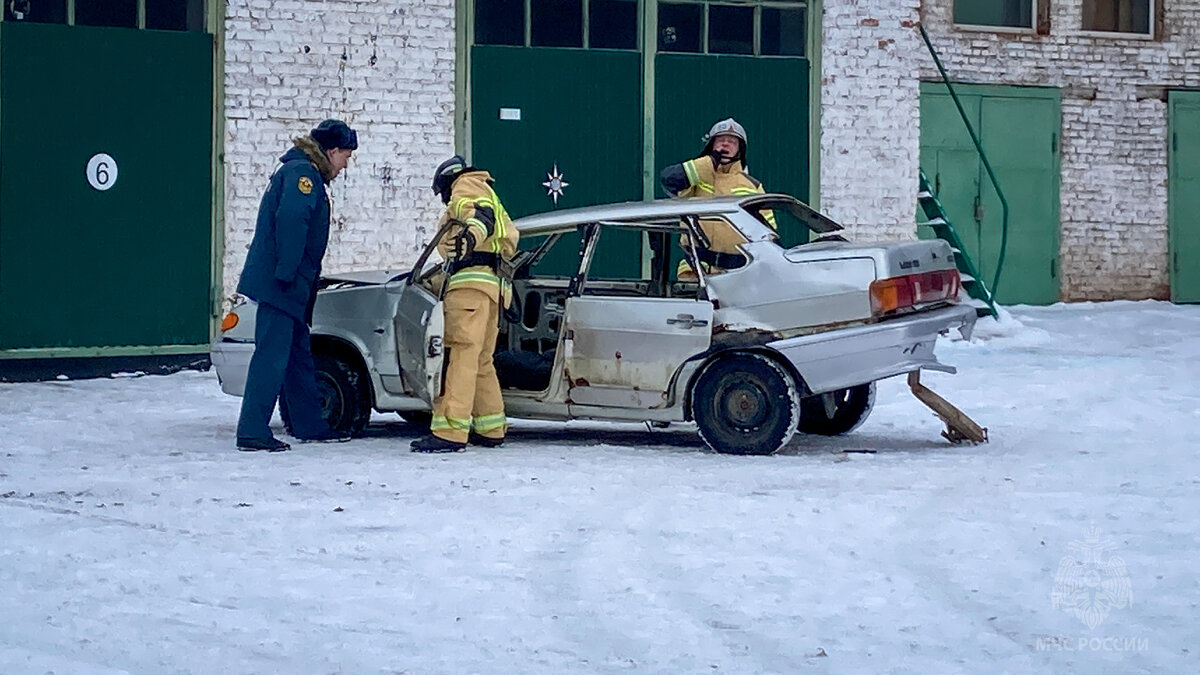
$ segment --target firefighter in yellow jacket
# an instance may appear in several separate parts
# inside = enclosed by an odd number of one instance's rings
[[[750,195],[764,193],[761,182],[745,172],[747,138],[744,128],[731,117],[714,124],[702,140],[706,145],[700,157],[669,166],[661,172],[661,183],[665,192],[672,197],[706,197],[728,195]],[[736,247],[746,240],[724,220],[700,220],[700,228],[708,242],[708,246],[696,246],[704,273],[715,273],[745,265],[745,259]],[[685,260],[680,262],[676,276],[682,280],[694,280],[698,277],[689,263]],[[776,228],[773,214],[767,210],[764,215],[771,229]],[[690,249],[690,238],[685,234],[681,239],[681,244],[686,250]]]
[[[469,166],[460,155],[443,162],[435,171],[432,188],[447,206],[438,228],[442,235],[436,247],[446,261],[447,277],[444,288],[444,372],[441,391],[434,401],[431,434],[411,442],[413,452],[461,452],[468,443],[494,448],[503,442],[507,428],[501,391],[493,361],[502,310],[511,300],[511,282],[501,274],[502,264],[514,255],[519,236],[493,188],[490,173]]]

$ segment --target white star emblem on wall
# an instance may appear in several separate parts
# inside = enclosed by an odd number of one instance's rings
[[[541,184],[547,189],[547,195],[552,197],[554,204],[557,205],[558,198],[563,195],[565,187],[569,186],[569,183],[564,180],[564,176],[559,171],[555,162],[552,172],[547,173],[547,180]]]

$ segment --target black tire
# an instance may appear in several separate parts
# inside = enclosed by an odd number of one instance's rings
[[[875,382],[804,398],[801,402],[801,418],[798,429],[801,433],[817,435],[832,436],[844,434],[854,430],[864,422],[872,410],[876,391]]]
[[[763,355],[751,353],[740,353],[721,358],[703,371],[692,392],[692,411],[702,439],[716,452],[743,455],[770,455],[784,447],[794,434],[800,414],[800,399],[794,379],[778,364]]]
[[[424,410],[405,410],[396,412],[405,422],[415,426],[427,428],[430,426],[432,418],[432,412]]]
[[[316,380],[322,415],[330,427],[335,431],[356,436],[361,435],[370,418],[371,408],[368,385],[360,371],[335,355],[315,354]],[[282,398],[280,402],[280,413],[288,433],[292,433],[290,414]]]

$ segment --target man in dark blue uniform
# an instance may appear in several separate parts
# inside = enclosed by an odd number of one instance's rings
[[[293,434],[299,441],[336,442],[349,440],[349,435],[332,430],[321,415],[309,330],[322,261],[328,241],[330,218],[327,185],[346,167],[353,151],[358,147],[356,132],[343,122],[331,119],[322,122],[308,134],[294,140],[294,146],[280,158],[282,164],[274,173],[261,202],[255,232],[237,290],[258,303],[255,331],[255,350],[250,362],[237,431],[237,448],[244,451],[285,451],[291,447],[273,436],[268,423],[280,396],[288,410]]]

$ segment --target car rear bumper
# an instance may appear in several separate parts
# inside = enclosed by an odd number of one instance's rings
[[[824,393],[886,378],[920,369],[954,372],[954,368],[940,363],[934,353],[938,335],[956,328],[968,340],[976,318],[975,308],[968,305],[957,305],[873,324],[780,340],[768,344],[792,363],[812,393]]]
[[[222,389],[225,393],[236,396],[242,396],[244,392],[250,360],[255,348],[254,343],[231,341],[218,337],[212,342],[210,350],[210,359],[217,375]]]

